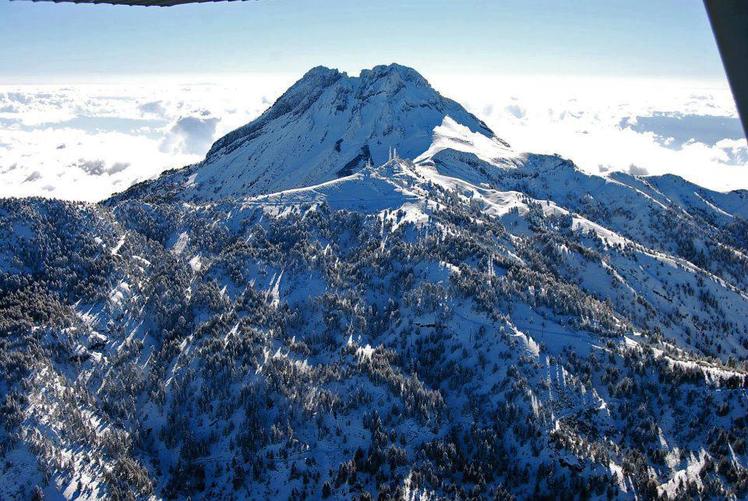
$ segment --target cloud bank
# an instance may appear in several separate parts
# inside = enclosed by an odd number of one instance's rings
[[[140,181],[156,177],[165,170],[185,166],[201,160],[215,139],[255,118],[294,80],[292,76],[265,75],[244,77],[223,81],[202,82],[154,79],[123,83],[102,83],[82,85],[30,85],[0,86],[0,197],[44,196],[73,200],[99,201]]]
[[[183,80],[150,80],[82,85],[0,86],[0,196],[40,196],[93,201],[100,200],[137,182],[158,176],[162,171],[200,161],[216,138],[260,115],[295,79],[295,75],[257,75],[209,81]],[[748,148],[727,86],[719,83],[669,81],[569,79],[524,79],[486,76],[425,75],[439,91],[465,105],[518,151],[562,154],[591,174],[604,175],[618,170],[637,175],[677,174],[695,183],[717,190],[748,188]]]
[[[210,112],[204,111],[200,117],[190,116],[180,117],[170,129],[160,146],[160,151],[167,153],[185,154],[194,155],[203,155],[209,149],[215,138],[216,128],[219,118],[210,117]]]
[[[457,77],[446,75],[431,80],[445,94],[463,103],[517,150],[544,153],[557,153],[572,160],[587,173],[600,174],[621,171],[639,175],[658,175],[671,173],[708,188],[722,191],[748,188],[748,148],[727,83],[629,79],[625,80],[593,79],[514,78],[470,76]]]

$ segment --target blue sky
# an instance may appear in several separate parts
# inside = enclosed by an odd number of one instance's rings
[[[0,79],[15,81],[126,74],[205,74],[259,72],[301,72],[319,63],[355,72],[364,67],[396,61],[426,72],[567,75],[724,80],[724,75],[701,0],[519,0],[505,1],[483,0],[271,0],[183,6],[166,9],[0,1]]]

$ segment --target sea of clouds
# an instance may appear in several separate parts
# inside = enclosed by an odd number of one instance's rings
[[[623,171],[638,175],[674,174],[711,189],[722,191],[748,188],[748,145],[727,83],[665,80],[581,78],[531,78],[517,79],[476,77],[471,91],[464,90],[463,101],[470,110],[485,120],[498,136],[508,140],[516,150],[543,153],[557,153],[572,160],[587,173],[602,175],[616,171]],[[469,89],[470,79],[463,77],[445,77],[436,81],[446,94],[459,97],[460,89]]]
[[[245,75],[206,79],[197,77],[151,78],[79,84],[0,85],[0,196],[40,196],[96,202],[137,182],[158,176],[162,171],[201,161],[215,139],[260,115],[299,75]],[[438,90],[465,105],[518,151],[557,153],[574,161],[582,170],[600,175],[619,170],[638,175],[676,174],[714,190],[748,189],[748,148],[726,83],[643,80],[524,78],[461,75],[426,75]]]

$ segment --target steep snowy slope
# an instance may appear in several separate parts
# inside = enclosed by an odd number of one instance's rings
[[[313,69],[258,120],[218,141],[204,163],[176,171],[96,206],[34,199],[0,201],[0,456],[0,498],[28,499],[37,487],[50,498],[304,499],[542,498],[568,493],[600,499],[711,498],[743,499],[748,495],[748,301],[745,193],[714,193],[675,178],[589,177],[561,157],[515,153],[455,104],[438,97],[415,71],[390,65],[350,78],[331,70]],[[370,149],[349,172],[341,170],[364,144]]]
[[[610,178],[586,175],[568,161],[554,156],[526,154],[487,161],[487,150],[478,146],[481,140],[463,129],[460,150],[436,147],[446,143],[439,128],[432,148],[416,160],[418,166],[432,170],[442,176],[456,177],[478,186],[519,192],[536,199],[550,202],[554,206],[543,209],[565,217],[565,229],[588,234],[591,239],[584,244],[620,249],[626,257],[634,256],[635,262],[616,272],[620,283],[629,293],[622,296],[618,284],[597,285],[595,293],[627,310],[627,315],[639,319],[640,328],[655,329],[680,346],[698,350],[702,354],[727,360],[731,356],[745,357],[748,353],[748,311],[745,304],[748,287],[748,260],[744,198],[747,192],[718,193],[703,189],[681,179],[641,178],[618,174]],[[579,281],[581,269],[574,267],[566,274],[570,280]],[[716,211],[717,204],[727,208]],[[604,266],[608,269],[614,263],[608,262]]]
[[[336,70],[320,67],[311,70],[278,99],[276,103],[256,120],[218,140],[210,150],[204,162],[180,171],[163,175],[157,182],[139,186],[125,192],[124,197],[153,195],[162,196],[171,191],[184,200],[206,200],[272,192],[315,184],[351,174],[364,166],[368,161],[377,164],[387,160],[389,150],[396,147],[403,158],[412,158],[426,150],[431,142],[432,130],[448,116],[477,133],[493,139],[493,133],[479,120],[455,102],[439,95],[422,76],[412,69],[394,64],[362,71],[359,77],[350,77]],[[503,144],[498,138],[492,141]]]

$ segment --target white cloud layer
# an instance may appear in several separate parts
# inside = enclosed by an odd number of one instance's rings
[[[431,80],[443,93],[463,103],[517,150],[541,153],[557,153],[572,160],[582,169],[594,175],[621,170],[638,175],[676,174],[702,186],[721,191],[748,188],[748,148],[727,83],[655,80],[565,79],[535,79],[440,76]]]
[[[42,196],[93,201],[100,200],[139,181],[155,177],[164,170],[200,161],[215,139],[261,114],[294,80],[294,75],[264,75],[184,82],[188,79],[168,79],[74,85],[30,85],[0,86],[0,196]],[[748,188],[748,147],[742,133],[727,85],[694,82],[572,79],[528,79],[470,76],[425,75],[444,94],[464,104],[517,150],[544,153],[558,153],[573,160],[583,169],[596,175],[619,170],[639,175],[673,173],[710,188],[720,190]]]
[[[0,86],[0,197],[19,196],[40,196],[89,201],[98,201],[137,182],[155,177],[163,171],[200,161],[216,138],[248,122],[264,111],[293,80],[292,76],[264,75],[257,77],[250,76],[210,82],[186,83],[175,79],[145,80],[133,83],[111,82],[81,85],[46,85]]]

